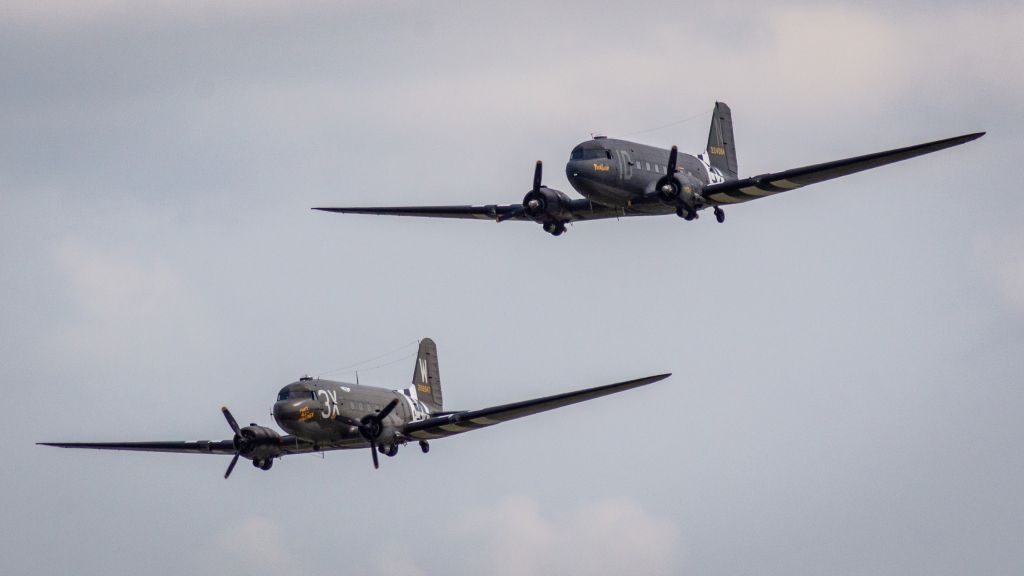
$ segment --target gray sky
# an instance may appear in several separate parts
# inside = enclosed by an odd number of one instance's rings
[[[277,574],[307,571],[376,574],[686,574],[893,575],[1012,574],[1024,571],[1024,389],[1024,195],[1024,73],[1023,8],[1018,2],[959,3],[718,2],[709,4],[304,2],[136,3],[7,0],[0,8],[0,352],[9,452],[2,468],[0,563],[5,574]],[[273,423],[267,412],[280,385],[368,358],[424,336],[438,341],[447,405],[470,408],[671,370],[673,378],[644,389],[436,443],[428,457],[408,448],[375,473],[364,451],[284,459],[269,474],[242,467],[225,483],[225,457],[61,451],[33,446],[38,441],[228,438],[222,403],[246,422]],[[547,162],[546,185],[570,191],[561,168],[571,148],[594,130],[620,136],[698,115],[698,119],[633,137],[650,144],[702,151],[714,100],[731,104],[743,176],[983,130],[989,135],[963,147],[731,209],[726,225],[666,217],[590,223],[554,240],[535,226],[311,214],[313,205],[517,202],[528,188],[535,159]],[[413,369],[410,358],[361,376],[363,383],[404,387]]]

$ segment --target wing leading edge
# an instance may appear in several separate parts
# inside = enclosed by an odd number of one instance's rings
[[[385,207],[316,207],[311,209],[325,212],[359,214],[461,219],[491,220],[500,222],[508,220],[534,222],[526,214],[522,204],[512,204],[508,205],[484,205],[480,206],[470,205]],[[569,221],[591,220],[620,217],[630,214],[622,210],[595,204],[585,199],[573,199],[567,208],[571,215]]]
[[[36,443],[40,445],[67,448],[98,449],[105,450],[145,451],[158,452],[214,454],[235,454],[235,449],[231,440],[224,441],[195,441],[191,442],[181,441],[129,442],[89,443],[52,443],[48,442]]]
[[[78,443],[44,442],[36,443],[41,445],[64,448],[132,451],[231,455],[236,454],[232,440],[221,441],[162,441],[140,442],[110,442]],[[316,446],[307,441],[289,435],[281,437],[280,442],[273,447],[280,455],[297,454],[364,447],[366,443],[361,438],[354,442],[348,441]]]
[[[404,429],[405,434],[413,438],[427,440],[450,436],[527,416],[643,386],[665,379],[672,374],[667,373],[628,381],[497,406],[477,410],[458,412],[408,424]]]
[[[388,215],[462,219],[505,220],[530,220],[523,215],[522,204],[514,205],[487,205],[481,206],[463,205],[441,206],[377,207],[317,207],[311,209],[328,212],[360,214]]]
[[[740,203],[863,171],[919,156],[966,143],[981,137],[986,132],[979,132],[902,148],[797,168],[775,173],[770,173],[708,186],[704,190],[704,197],[720,204],[729,204]]]

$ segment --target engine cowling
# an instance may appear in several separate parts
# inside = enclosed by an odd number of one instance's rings
[[[281,437],[279,433],[270,428],[252,424],[240,429],[238,434],[233,439],[234,447],[239,454],[247,458],[269,458],[277,455]]]
[[[703,183],[696,178],[684,173],[676,173],[671,175],[666,175],[656,183],[655,192],[664,203],[680,207],[698,208],[704,204],[703,193]]]
[[[572,216],[570,209],[571,199],[561,191],[545,187],[539,187],[538,189],[529,191],[522,200],[525,214],[534,221],[540,223],[560,223],[570,220]]]

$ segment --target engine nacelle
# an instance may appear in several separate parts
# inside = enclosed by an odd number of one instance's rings
[[[529,218],[538,223],[562,223],[570,220],[572,216],[570,209],[571,199],[561,191],[545,187],[541,187],[527,193],[523,200],[524,211]]]
[[[402,442],[403,437],[399,430],[392,426],[384,426],[376,439],[378,443],[388,445]]]
[[[270,428],[253,424],[242,428],[233,440],[234,445],[239,454],[247,458],[267,459],[278,455],[281,437],[278,432]]]
[[[703,189],[703,183],[696,178],[684,173],[677,173],[670,176],[665,176],[656,183],[655,191],[660,199],[667,204],[684,207],[698,208],[706,203],[702,195]]]

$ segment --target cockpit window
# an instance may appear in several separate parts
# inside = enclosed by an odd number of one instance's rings
[[[278,397],[278,401],[283,401],[288,399],[289,397],[289,391],[287,390],[282,390],[281,392],[280,390]]]
[[[577,148],[572,151],[570,160],[580,160],[603,159],[610,159],[611,157],[610,151],[600,148]]]

